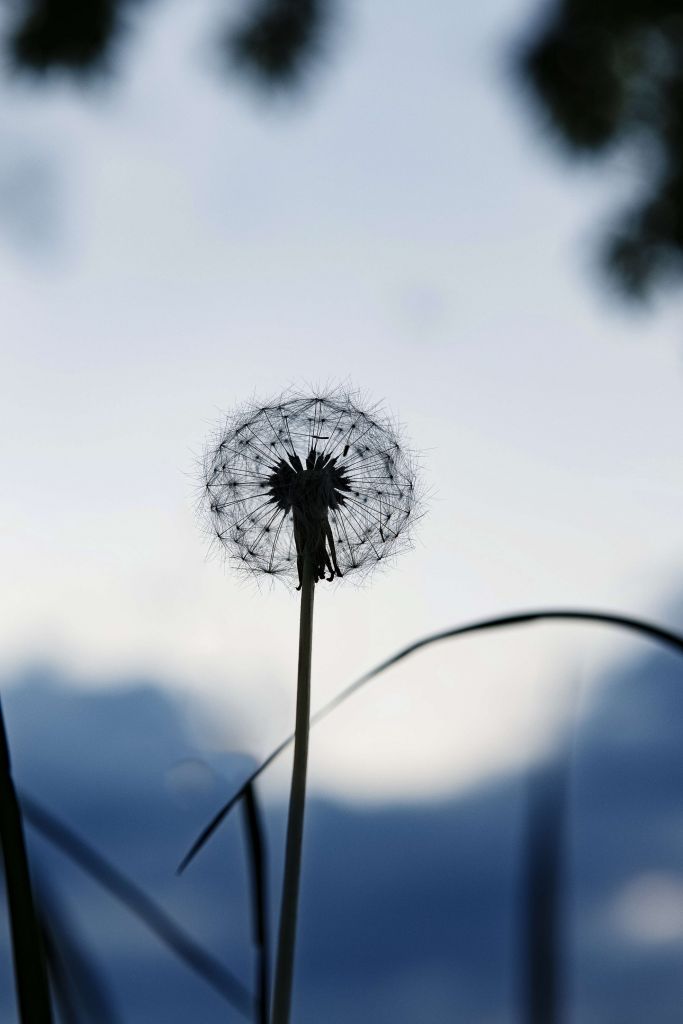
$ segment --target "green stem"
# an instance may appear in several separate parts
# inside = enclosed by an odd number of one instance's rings
[[[0,840],[4,864],[12,943],[16,990],[22,1024],[51,1024],[52,1017],[46,967],[41,936],[33,899],[21,814],[11,773],[9,751],[1,705],[0,708]]]
[[[285,861],[271,1024],[289,1024],[296,934],[303,831],[310,714],[310,688],[314,591],[315,586],[313,560],[307,553],[304,558],[301,595],[296,717],[293,768],[286,839]]]

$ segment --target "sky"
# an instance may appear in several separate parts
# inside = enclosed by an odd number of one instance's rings
[[[294,999],[297,1023],[462,1020],[478,1024],[509,1024],[524,1018],[526,869],[531,851],[529,810],[535,806],[534,830],[556,818],[545,800],[560,797],[565,771],[569,800],[562,826],[565,853],[558,867],[562,884],[559,918],[561,997],[566,1019],[627,1024],[679,1024],[683,987],[683,898],[681,813],[683,705],[680,659],[671,651],[649,651],[606,679],[569,757],[531,776],[512,772],[443,799],[364,806],[318,794],[308,802]],[[175,875],[177,860],[222,799],[226,786],[245,775],[243,759],[224,753],[209,759],[195,747],[187,719],[170,694],[146,685],[75,690],[68,679],[34,669],[21,686],[3,687],[3,710],[12,741],[12,767],[24,793],[82,837],[156,901],[195,939],[247,984],[254,966],[242,814],[231,814],[186,872]],[[50,922],[58,936],[68,926],[69,945],[82,953],[122,1019],[130,1024],[235,1021],[244,1019],[162,945],[155,934],[86,870],[38,827],[34,813],[28,820],[28,842],[42,897],[49,879]],[[258,802],[264,817],[271,937],[275,936],[285,819],[284,802]],[[0,1012],[3,1022],[15,1024],[8,932],[0,928]],[[111,1019],[94,1009],[87,1019]]]
[[[317,793],[307,806],[295,989],[295,1020],[301,1023],[464,1021],[470,1024],[505,1024],[526,1019],[524,1004],[526,871],[541,821],[559,823],[546,801],[561,798],[563,776],[570,787],[562,827],[564,854],[557,865],[562,888],[559,913],[561,998],[567,1021],[679,1024],[683,989],[683,835],[680,793],[683,782],[683,692],[679,657],[657,648],[607,676],[570,754],[532,776],[511,772],[444,799],[364,806]],[[174,873],[179,857],[247,766],[229,753],[209,758],[195,747],[186,717],[168,692],[147,686],[75,690],[68,679],[35,670],[21,686],[3,687],[3,710],[11,737],[13,770],[23,792],[101,852],[245,983],[253,976],[252,931],[245,871],[244,816],[232,813],[182,876]],[[50,922],[59,936],[65,914],[71,948],[80,949],[126,1024],[235,1021],[243,1019],[181,964],[134,915],[38,829],[34,815],[28,825],[30,853],[42,894],[49,879]],[[285,819],[284,802],[259,802],[264,818],[271,941],[275,934]],[[3,1024],[14,1024],[9,934],[0,928],[0,1013]],[[93,1009],[87,1020],[111,1019]]]
[[[440,0],[425,12],[408,2],[345,3],[326,57],[299,94],[269,98],[219,68],[211,37],[223,4],[167,2],[140,6],[129,46],[114,78],[85,91],[69,82],[4,84],[0,104],[0,239],[2,492],[0,658],[4,674],[36,661],[56,665],[90,688],[146,676],[180,694],[205,743],[266,754],[293,723],[298,603],[291,591],[248,586],[208,552],[195,518],[197,465],[207,434],[233,405],[295,386],[345,382],[387,405],[417,453],[429,502],[412,551],[365,585],[317,588],[313,694],[316,708],[365,670],[418,636],[475,618],[549,604],[605,608],[676,623],[681,572],[683,389],[680,301],[674,296],[638,312],[610,296],[595,264],[595,243],[609,213],[636,183],[636,172],[620,153],[605,166],[569,164],[553,149],[511,71],[513,49],[542,5],[490,0],[464,9]],[[551,744],[572,687],[587,697],[605,659],[628,658],[635,645],[598,642],[598,630],[552,627],[443,647],[404,663],[320,727],[312,745],[311,786],[356,799],[398,799],[452,792],[525,761]]]

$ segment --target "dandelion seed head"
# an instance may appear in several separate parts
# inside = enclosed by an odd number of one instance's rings
[[[201,516],[214,542],[243,570],[300,585],[304,553],[313,559],[315,581],[368,572],[374,566],[410,545],[410,530],[419,500],[414,462],[409,452],[401,447],[395,426],[379,407],[364,409],[358,395],[338,389],[326,394],[306,395],[292,391],[270,403],[244,406],[227,419],[208,445],[203,459],[200,505]]]

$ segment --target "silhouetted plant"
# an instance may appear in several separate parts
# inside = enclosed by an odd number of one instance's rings
[[[38,912],[51,985],[61,1024],[119,1024],[120,1017],[116,1012],[107,986],[87,946],[78,935],[74,923],[66,914],[52,887],[41,876],[37,893]]]
[[[338,389],[330,393],[310,396],[292,392],[269,404],[249,404],[231,416],[208,445],[203,464],[201,509],[213,540],[231,557],[236,567],[254,575],[283,579],[301,591],[295,740],[272,1014],[273,1024],[287,1024],[290,1013],[303,832],[310,709],[310,686],[314,589],[316,582],[369,571],[407,543],[417,507],[415,474],[409,454],[401,445],[393,425],[378,407],[362,408],[356,395]]]
[[[138,885],[128,877],[56,815],[23,792],[20,799],[23,816],[30,825],[139,919],[171,951],[245,1017],[249,1017],[250,994],[242,982],[216,958],[184,931],[182,927]]]
[[[406,646],[358,678],[311,716],[311,725],[315,725],[330,715],[333,711],[366,685],[390,668],[419,651],[435,644],[473,634],[512,628],[533,623],[559,621],[593,623],[625,630],[670,648],[683,657],[683,636],[654,624],[634,617],[605,612],[577,609],[549,609],[515,613],[482,620],[441,631],[422,638]],[[196,838],[178,866],[177,873],[182,873],[194,859],[240,800],[245,796],[246,791],[296,738],[292,733],[276,747],[235,791]]]
[[[519,945],[521,960],[521,1018],[524,1024],[559,1024],[564,1017],[562,991],[563,948],[565,936],[563,899],[567,848],[567,812],[570,763],[570,745],[564,738],[558,749],[547,761],[532,768],[527,785],[527,808],[525,817],[522,848],[521,911],[523,926]]]
[[[523,938],[522,989],[524,1018],[531,1024],[556,1024],[559,1019],[558,981],[560,966],[560,938],[561,926],[560,891],[565,820],[567,757],[564,749],[550,771],[542,768],[533,788],[524,853],[525,886],[522,894],[527,924]],[[355,693],[388,669],[416,652],[434,644],[472,634],[542,622],[584,622],[619,628],[660,644],[683,656],[683,635],[635,617],[606,612],[578,609],[549,609],[509,614],[454,627],[419,639],[394,654],[349,685],[310,718],[312,726],[326,717]],[[195,841],[177,869],[181,873],[200,851],[237,803],[247,795],[256,780],[296,738],[295,733],[281,742],[232,795]]]
[[[41,929],[35,905],[25,840],[22,816],[12,775],[9,749],[2,710],[0,705],[0,844],[2,851],[9,915],[16,993],[21,1024],[51,1024],[53,1018]]]
[[[304,553],[308,547],[312,556],[315,581],[366,572],[409,543],[409,528],[416,512],[415,474],[409,454],[401,446],[393,426],[378,408],[361,409],[356,395],[337,390],[329,394],[310,397],[292,393],[270,404],[245,406],[227,420],[209,446],[204,459],[201,506],[209,534],[231,558],[235,567],[259,578],[264,575],[302,584]]]
[[[255,786],[251,785],[246,788],[243,806],[250,878],[253,941],[257,951],[257,974],[254,999],[254,1017],[257,1024],[268,1024],[269,1010],[269,966],[267,868],[265,833],[256,797]]]

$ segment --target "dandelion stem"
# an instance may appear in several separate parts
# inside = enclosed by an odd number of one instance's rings
[[[12,943],[15,979],[21,1024],[51,1024],[52,1017],[46,967],[40,929],[33,899],[21,814],[11,773],[9,750],[2,711],[0,706],[0,837],[4,864]]]
[[[287,829],[284,873],[271,1024],[288,1024],[290,1016],[302,847],[310,717],[310,687],[315,566],[311,552],[307,548],[304,554],[301,595],[297,693],[294,756]]]

